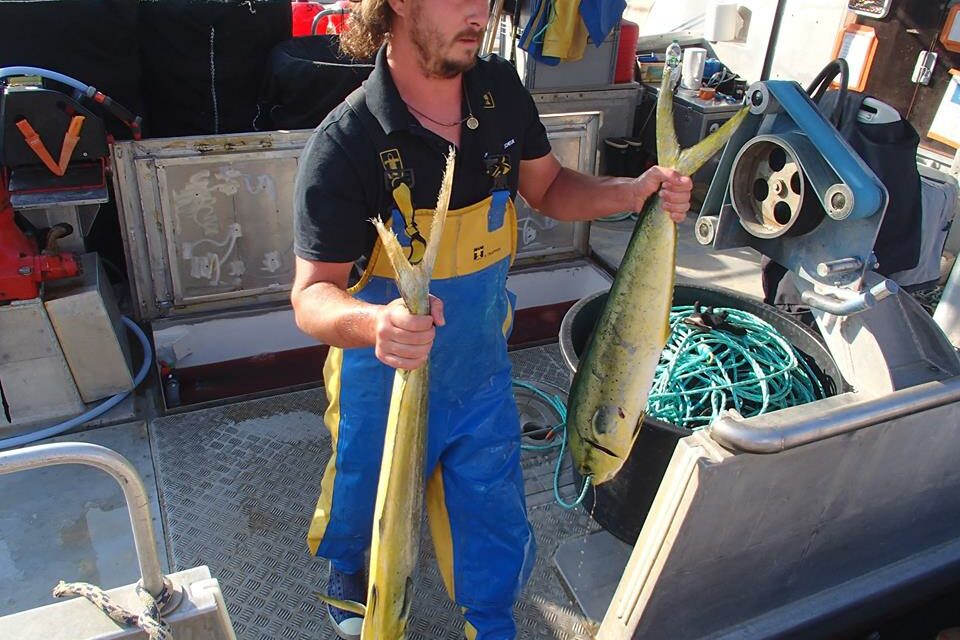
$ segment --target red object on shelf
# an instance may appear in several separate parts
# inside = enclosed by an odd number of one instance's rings
[[[323,11],[340,8],[349,10],[351,2],[347,0],[339,0],[335,3],[325,4],[309,0],[294,0],[292,4],[292,33],[293,37],[313,35],[311,30],[315,17]],[[320,18],[315,33],[319,35],[327,34],[329,29],[338,34],[342,32],[346,25],[347,15],[331,15]]]
[[[639,26],[635,23],[622,19],[620,25],[620,37],[614,79],[614,83],[625,83],[633,81],[635,77],[636,61],[636,50],[639,34]]]
[[[0,302],[31,299],[39,296],[39,286],[42,281],[75,276],[80,270],[73,254],[65,253],[57,255],[40,255],[35,242],[24,233],[16,224],[14,210],[10,202],[9,193],[4,182],[0,178]]]

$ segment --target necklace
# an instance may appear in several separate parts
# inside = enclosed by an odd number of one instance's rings
[[[407,107],[415,113],[425,118],[434,124],[445,127],[459,126],[465,122],[468,129],[475,130],[479,127],[479,121],[474,115],[464,86],[464,99],[467,105],[468,116],[453,122],[448,123],[437,120],[417,109],[407,102]]]

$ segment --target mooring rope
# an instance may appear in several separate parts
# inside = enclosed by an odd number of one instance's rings
[[[99,587],[86,583],[67,583],[62,581],[53,589],[53,596],[59,598],[77,596],[86,598],[117,623],[124,626],[141,628],[151,640],[173,640],[173,635],[168,624],[162,618],[162,609],[174,592],[166,579],[165,588],[159,597],[155,598],[138,583],[135,587],[135,592],[143,608],[139,615],[121,606]]]

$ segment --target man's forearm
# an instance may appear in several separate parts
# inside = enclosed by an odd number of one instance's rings
[[[369,347],[374,345],[377,316],[380,307],[358,300],[342,289],[331,283],[319,282],[299,291],[293,296],[293,304],[297,325],[305,333],[328,345],[345,348],[360,347]]]
[[[633,210],[638,207],[639,188],[634,178],[624,178],[586,175],[563,167],[544,195],[540,208],[540,212],[552,218],[565,221],[582,220],[590,220],[617,213]]]

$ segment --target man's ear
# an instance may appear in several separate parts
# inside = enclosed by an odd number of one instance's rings
[[[401,17],[405,17],[406,13],[406,10],[409,6],[409,2],[406,0],[388,0],[388,2],[395,15]]]

